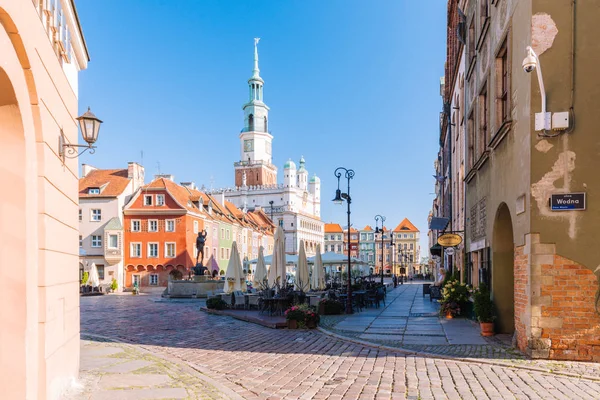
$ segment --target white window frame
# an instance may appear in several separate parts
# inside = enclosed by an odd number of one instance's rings
[[[148,258],[158,258],[159,256],[159,243],[157,242],[149,242],[147,246],[147,252]],[[152,255],[151,249],[151,245],[156,245],[156,255]]]
[[[165,258],[175,258],[176,256],[176,243],[174,242],[165,242],[164,253]],[[173,253],[171,256],[168,252],[168,245],[172,245],[171,244],[173,245]]]
[[[231,236],[230,235],[230,231],[228,228],[226,231],[226,240],[230,240]]]
[[[79,235],[79,246],[80,248],[83,247],[83,236],[81,235]]]
[[[165,204],[165,195],[163,194],[157,194],[156,197],[156,206],[164,206]]]
[[[142,243],[140,242],[134,242],[130,243],[130,257],[133,258],[141,258],[142,256]],[[134,247],[136,247],[139,251],[139,253],[137,255],[134,251]]]
[[[218,255],[217,248],[215,247],[213,247],[213,255],[216,261],[217,259],[218,261],[218,259],[219,253]]]
[[[88,188],[88,194],[91,195],[99,195],[100,193],[100,188]]]
[[[157,232],[159,231],[158,224],[158,220],[156,219],[150,219],[152,220],[148,220],[148,232]],[[156,223],[156,228],[155,230],[151,230],[151,223],[154,222]]]
[[[149,277],[149,285],[152,286],[158,286],[158,281],[159,275],[157,274],[150,274]],[[153,280],[154,278],[155,282],[153,284]]]
[[[107,234],[108,238],[107,245],[109,249],[118,249],[119,247],[119,235],[117,234],[109,234],[111,233]],[[116,246],[111,246],[111,237],[116,237]]]
[[[141,285],[141,275],[139,274],[133,274],[132,277],[132,286],[135,286],[136,280],[139,288]]]
[[[225,229],[223,228],[221,228],[221,239],[223,239],[224,241],[225,237]]]
[[[153,197],[155,196],[146,194],[144,195],[143,204],[145,206],[152,206],[154,205],[154,201]],[[147,204],[147,199],[150,199],[150,204]]]
[[[91,247],[94,248],[102,248],[102,235],[91,235]],[[93,245],[96,243],[98,245]]]
[[[175,232],[175,219],[168,219],[166,220],[165,221],[165,232]],[[169,229],[169,224],[172,224],[172,229]]]
[[[97,222],[103,221],[102,220],[102,210],[100,209],[90,209],[90,221]],[[95,215],[94,211],[98,211],[97,215],[96,213]],[[97,218],[99,219],[95,219],[95,216],[99,217]]]
[[[133,220],[131,220],[131,232],[140,232],[141,230],[141,220],[137,219]],[[137,222],[137,229],[134,228],[134,227]]]
[[[199,231],[199,222],[195,220],[194,222],[193,220],[193,231],[196,235]]]

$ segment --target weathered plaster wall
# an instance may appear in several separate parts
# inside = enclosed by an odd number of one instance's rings
[[[532,26],[534,49],[539,52],[547,95],[548,111],[555,112],[568,111],[571,103],[572,53],[573,31],[576,39],[574,89],[574,105],[575,125],[573,131],[554,138],[539,138],[532,130],[531,139],[532,152],[531,185],[532,196],[531,209],[532,232],[540,232],[542,242],[555,243],[557,253],[580,264],[600,274],[600,248],[597,244],[597,228],[600,221],[600,180],[598,176],[600,137],[597,133],[600,122],[600,114],[597,109],[600,96],[600,77],[597,72],[600,59],[600,45],[597,39],[600,35],[600,25],[596,22],[600,8],[600,0],[576,1],[575,32],[573,28],[571,1],[549,1],[534,0]],[[588,197],[587,211],[550,212],[548,201],[550,194],[561,192],[586,192]],[[537,80],[531,73],[532,112],[539,112],[541,107]]]

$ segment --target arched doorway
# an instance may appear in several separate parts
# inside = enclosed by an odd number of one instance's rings
[[[496,330],[499,333],[514,333],[514,246],[512,222],[510,212],[506,204],[502,203],[498,209],[494,223],[492,244],[491,285],[492,297],[497,311]]]
[[[31,198],[35,198],[32,193],[27,193],[26,176],[26,151],[25,132],[20,109],[12,82],[4,68],[0,69],[0,186],[9,192],[0,201],[0,220],[6,229],[0,229],[0,281],[5,283],[0,293],[0,303],[7,305],[0,314],[3,320],[11,323],[4,323],[0,329],[0,336],[10,339],[10,347],[3,347],[8,352],[0,358],[0,371],[8,376],[19,377],[19,379],[8,379],[3,389],[9,397],[25,397],[25,376],[29,371],[26,363],[28,343],[34,338],[28,338],[28,321],[32,319],[30,307],[34,300],[27,301],[26,297],[36,299],[35,295],[30,293],[28,282],[37,281],[37,275],[30,276],[31,259],[27,256],[33,246],[28,240],[26,227],[31,226],[26,217],[26,208]],[[29,333],[34,333],[32,328]]]

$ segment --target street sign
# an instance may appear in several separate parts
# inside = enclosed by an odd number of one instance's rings
[[[445,249],[445,253],[450,256],[452,256],[456,253],[455,252],[454,248],[450,247],[450,248]]]
[[[440,246],[447,247],[453,247],[458,245],[462,242],[462,238],[460,235],[449,233],[447,233],[440,236],[437,241]]]
[[[582,210],[586,210],[586,193],[568,193],[564,194],[552,194],[550,201],[551,210],[554,211]]]

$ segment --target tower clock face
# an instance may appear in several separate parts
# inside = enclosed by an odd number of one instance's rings
[[[254,144],[254,140],[252,139],[247,139],[245,140],[244,141],[244,150],[245,152],[249,152],[253,151]]]

